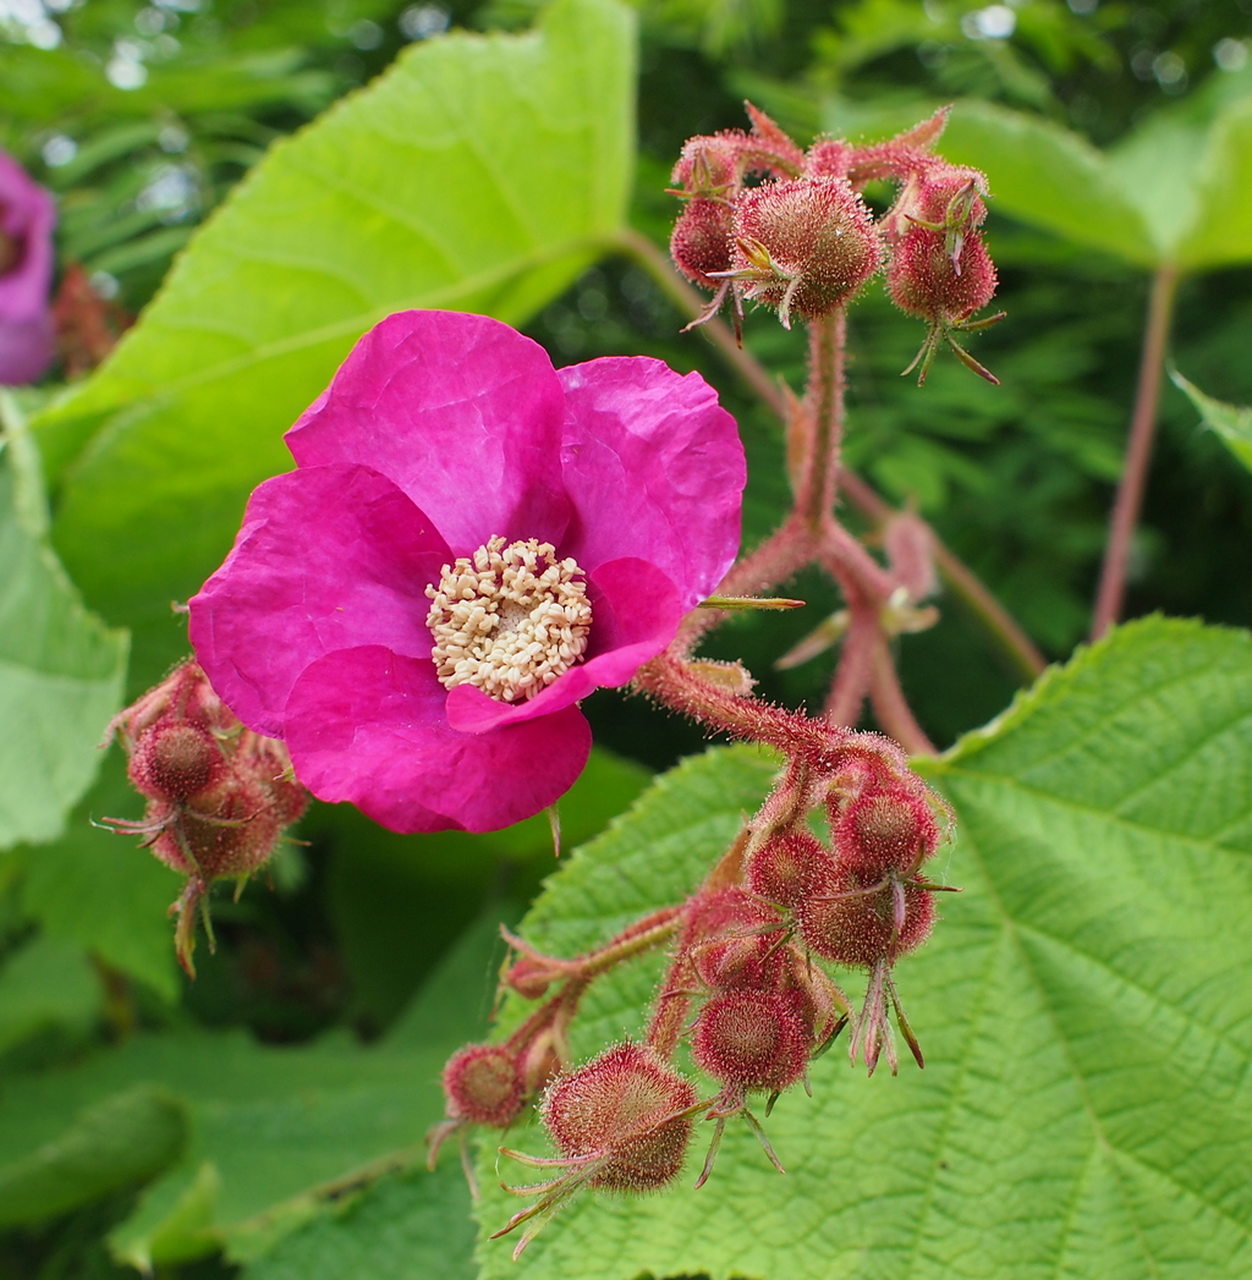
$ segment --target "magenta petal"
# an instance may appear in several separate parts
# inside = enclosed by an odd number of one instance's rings
[[[398,656],[377,645],[333,652],[310,665],[297,680],[287,707],[287,742],[298,778],[320,799],[351,802],[380,824],[398,832],[425,832],[452,829],[480,832],[498,829],[528,817],[555,802],[576,780],[588,757],[592,738],[585,717],[573,706],[538,720],[473,736],[449,728],[443,710],[445,693],[429,662]]]
[[[600,687],[618,687],[629,681],[640,665],[663,650],[675,634],[683,614],[674,585],[655,566],[633,558],[610,561],[588,575],[593,621],[587,660],[570,669],[534,698],[517,704],[503,703],[466,684],[448,691],[447,715],[450,726],[464,733],[481,733],[499,726],[524,722],[574,704]]]
[[[547,355],[539,345],[496,320],[458,312],[408,311],[387,317],[356,344],[326,390],[286,435],[288,446],[300,467],[345,462],[361,463],[389,477],[429,515],[456,555],[467,555],[498,533],[510,540],[532,538],[560,543],[571,512],[558,472],[564,397]]]
[[[54,262],[52,235],[56,220],[56,208],[51,194],[33,181],[13,158],[0,150],[0,234],[17,246],[17,263],[0,274],[0,385],[14,385],[36,381],[51,361],[55,351],[55,331],[50,309],[50,293]]]
[[[739,544],[741,497],[746,478],[744,455],[733,418],[717,404],[716,394],[698,374],[679,375],[660,361],[636,357],[599,359],[558,371],[567,396],[566,438],[562,457],[565,485],[578,514],[561,549],[589,570],[610,559],[635,556],[658,566],[678,588],[683,608],[691,608],[714,590],[733,561]]]
[[[429,605],[423,589],[437,578],[450,553],[428,518],[388,479],[360,466],[327,466],[282,474],[259,486],[252,495],[233,551],[190,603],[190,633],[196,656],[219,695],[248,726],[272,736],[284,736],[284,711],[293,683],[307,666],[327,652],[365,644],[381,644],[398,653],[428,660],[433,641],[425,623]]]

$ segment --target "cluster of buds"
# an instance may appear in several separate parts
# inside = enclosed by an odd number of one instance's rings
[[[997,380],[956,341],[955,334],[983,329],[1002,317],[973,318],[995,294],[996,274],[981,236],[987,182],[980,171],[948,163],[930,150],[946,123],[947,109],[889,142],[859,147],[842,140],[820,139],[805,152],[760,110],[746,105],[753,127],[689,139],[673,171],[671,191],[685,202],[671,237],[671,254],[679,271],[695,284],[713,290],[713,297],[696,324],[715,316],[729,297],[737,326],[745,298],[774,308],[786,328],[795,316],[804,321],[820,320],[848,304],[884,266],[889,294],[903,310],[926,321],[929,334],[908,372],[920,366],[919,381],[924,380],[938,346],[947,345],[966,366],[993,382]],[[888,210],[876,219],[861,194],[869,182],[895,182],[899,192]]]
[[[270,859],[284,831],[302,815],[308,803],[308,793],[294,779],[284,745],[245,728],[216,695],[199,666],[188,660],[112,720],[107,738],[117,737],[127,754],[129,781],[148,803],[142,820],[103,819],[112,830],[144,837],[144,846],[185,879],[184,889],[170,909],[176,917],[175,946],[180,965],[194,978],[193,954],[197,918],[202,918],[212,945],[206,897],[212,882],[234,878],[240,889],[249,876]]]
[[[661,1188],[679,1176],[698,1118],[713,1122],[711,1144],[697,1187],[708,1179],[725,1125],[734,1116],[746,1121],[776,1168],[782,1168],[749,1104],[761,1097],[767,1117],[780,1093],[808,1082],[809,1065],[851,1023],[850,1056],[873,1072],[884,1049],[893,1074],[898,1068],[891,1014],[920,1066],[923,1055],[899,1002],[891,972],[896,961],[922,944],[935,922],[934,893],[945,888],[921,875],[945,834],[943,804],[909,768],[901,750],[877,735],[848,733],[838,750],[795,759],[763,808],[688,901],[649,915],[597,950],[572,960],[546,956],[506,933],[516,955],[502,975],[502,988],[543,1004],[503,1044],[465,1047],[451,1059],[443,1077],[449,1116],[432,1134],[432,1156],[446,1136],[474,1124],[507,1129],[534,1103],[557,1154],[541,1158],[502,1147],[503,1155],[545,1172],[544,1181],[508,1189],[532,1199],[497,1235],[527,1223],[518,1254],[552,1213],[583,1187],[633,1193]],[[566,1030],[593,979],[634,955],[669,944],[670,962],[642,1041],[616,1044],[583,1065],[570,1068]],[[859,1014],[821,963],[869,974],[866,1000]],[[700,1088],[673,1063],[683,1043],[712,1088]],[[814,835],[812,816],[824,818],[830,840]]]

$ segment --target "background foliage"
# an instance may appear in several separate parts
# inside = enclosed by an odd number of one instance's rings
[[[632,1275],[1252,1275],[1246,1106],[1238,1107],[1251,1045],[1247,945],[1252,758],[1247,583],[1232,569],[1252,533],[1248,452],[1252,94],[1247,3],[855,1],[825,8],[779,0],[578,0],[398,5],[391,0],[51,0],[0,9],[0,141],[59,195],[59,251],[139,323],[108,364],[58,397],[45,387],[6,398],[0,472],[0,702],[8,729],[0,776],[0,1275],[116,1277],[150,1264],[169,1277]],[[978,341],[1002,388],[940,366],[922,393],[898,378],[921,336],[878,297],[854,317],[850,463],[895,503],[914,502],[1058,661],[1084,636],[1112,486],[1117,478],[1150,276],[1165,263],[1183,271],[1156,465],[1136,551],[1130,606],[1227,625],[1141,622],[1079,657],[927,769],[961,819],[947,873],[966,890],[900,980],[930,1060],[925,1074],[866,1082],[822,1059],[812,1100],[785,1098],[770,1121],[787,1180],[732,1132],[710,1185],[632,1204],[587,1200],[536,1242],[520,1270],[474,1238],[454,1160],[432,1177],[421,1170],[420,1135],[437,1115],[440,1060],[487,1025],[498,921],[517,922],[553,862],[543,819],[488,836],[393,837],[342,808],[317,807],[263,885],[217,907],[221,947],[191,988],[175,972],[164,911],[178,886],[164,869],[88,819],[137,813],[117,758],[95,749],[121,697],[150,685],[185,644],[170,602],[187,597],[226,550],[250,486],[285,465],[280,437],[361,331],[386,311],[411,304],[485,310],[528,328],[563,362],[637,351],[703,370],[739,417],[752,459],[746,541],[765,534],[781,498],[781,446],[772,419],[676,310],[625,236],[630,227],[663,244],[675,209],[662,188],[685,136],[740,125],[745,94],[795,132],[882,136],[956,100],[946,154],[987,169],[995,197],[990,228],[1009,319]],[[585,948],[640,909],[682,896],[768,785],[771,763],[744,750],[715,751],[666,774],[618,821],[652,776],[707,745],[696,730],[603,692],[588,703],[601,747],[562,809],[565,859],[526,920],[535,940],[558,950]],[[940,625],[902,641],[901,674],[923,724],[943,746],[1001,713],[1017,685],[971,620],[943,599]],[[800,614],[735,622],[712,649],[744,658],[768,697],[818,699],[830,662],[773,673],[772,662],[836,602],[805,579]],[[632,1031],[655,976],[642,964],[604,985],[581,1024],[581,1052]],[[762,315],[747,325],[752,352],[798,386],[803,348]],[[497,1226],[507,1207],[489,1193],[483,1221]]]

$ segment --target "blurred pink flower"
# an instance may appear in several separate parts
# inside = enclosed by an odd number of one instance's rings
[[[576,780],[590,749],[590,728],[576,704],[599,686],[620,686],[672,639],[681,617],[715,589],[737,552],[745,459],[734,422],[704,380],[643,357],[604,358],[555,371],[541,347],[498,321],[458,312],[407,312],[390,316],[361,339],[325,391],[286,436],[298,467],[257,487],[233,550],[191,603],[191,636],[198,658],[222,699],[253,730],[286,740],[300,781],[323,800],[352,802],[381,824],[399,831],[493,830],[532,815],[556,800]]]
[[[53,262],[52,234],[57,214],[51,194],[33,181],[13,158],[0,150],[0,384],[13,385],[36,381],[50,363],[54,349],[54,332],[49,299]]]

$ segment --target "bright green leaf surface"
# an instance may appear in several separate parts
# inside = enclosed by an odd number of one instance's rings
[[[106,724],[119,705],[127,651],[126,636],[110,630],[87,611],[39,532],[41,497],[30,491],[32,477],[14,463],[23,442],[12,435],[0,449],[0,563],[4,586],[0,590],[0,772],[0,848],[22,841],[52,840],[63,830],[66,813],[88,787],[101,761],[97,747]]]
[[[789,1174],[779,1177],[742,1127],[729,1132],[708,1186],[692,1191],[698,1155],[676,1189],[640,1200],[584,1199],[561,1212],[514,1265],[508,1240],[480,1244],[485,1280],[687,1274],[797,1280],[982,1277],[1206,1280],[1252,1271],[1252,1114],[1247,1105],[1247,1064],[1252,1053],[1252,875],[1252,644],[1246,634],[1156,619],[1122,629],[1063,669],[1052,670],[999,720],[926,768],[957,809],[959,837],[936,871],[966,891],[946,901],[933,942],[898,967],[901,992],[927,1054],[927,1069],[867,1080],[835,1052],[813,1064],[813,1100],[796,1091],[782,1098],[765,1126]],[[619,929],[635,911],[670,900],[695,883],[766,789],[768,768],[741,751],[715,752],[664,777],[628,817],[556,875],[525,932],[535,945],[572,953]],[[575,1050],[586,1057],[611,1039],[640,1031],[657,968],[645,966],[604,983],[579,1030]],[[522,1203],[491,1190],[485,1160],[483,1224],[496,1228]],[[545,1140],[536,1129],[508,1135],[509,1145],[544,1154]]]
[[[468,1189],[458,1161],[448,1158],[434,1174],[416,1169],[381,1181],[336,1213],[325,1215],[280,1243],[273,1252],[244,1270],[243,1280],[314,1280],[360,1277],[370,1280],[415,1280],[421,1276],[437,1280],[472,1280],[478,1273],[473,1261],[474,1233]]]
[[[1230,105],[1218,116],[1209,134],[1196,174],[1199,208],[1194,220],[1182,237],[1177,254],[1179,265],[1194,270],[1252,260],[1252,98]]]
[[[1252,407],[1230,405],[1209,397],[1177,371],[1171,371],[1171,379],[1188,397],[1201,416],[1204,424],[1218,435],[1245,467],[1252,469]]]
[[[631,19],[613,0],[560,0],[533,33],[516,36],[452,36],[408,49],[386,75],[268,154],[188,248],[161,293],[100,372],[40,419],[41,442],[55,483],[57,545],[88,600],[109,618],[135,625],[139,680],[151,677],[184,646],[167,604],[190,595],[229,548],[248,491],[258,480],[291,466],[280,435],[317,395],[361,332],[389,312],[415,306],[476,310],[518,322],[564,287],[620,231],[630,179],[633,77]]]
[[[111,1243],[118,1257],[137,1265],[192,1258],[222,1247],[237,1259],[259,1257],[284,1234],[333,1206],[333,1198],[420,1158],[423,1132],[443,1112],[438,1077],[444,1059],[459,1043],[480,1034],[494,979],[490,956],[496,940],[493,926],[474,930],[435,976],[395,1035],[367,1049],[332,1036],[311,1047],[285,1049],[258,1045],[242,1034],[193,1031],[138,1036],[77,1066],[9,1080],[0,1102],[0,1132],[11,1169],[26,1170],[67,1146],[90,1168],[130,1170],[113,1139],[125,1126],[104,1125],[97,1117],[128,1114],[124,1100],[141,1093],[173,1099],[186,1114],[187,1140],[177,1162],[146,1191],[137,1212],[114,1232]],[[92,1124],[72,1117],[89,1110]]]

